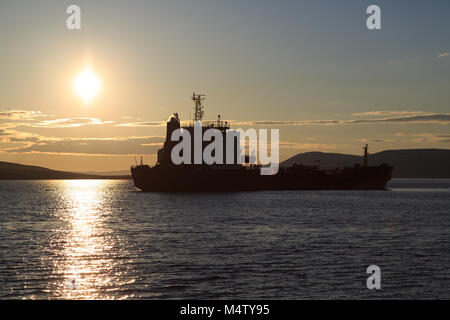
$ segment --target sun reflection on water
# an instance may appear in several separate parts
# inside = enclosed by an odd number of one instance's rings
[[[55,294],[58,298],[71,299],[103,299],[114,298],[107,294],[119,286],[119,274],[115,272],[117,256],[124,253],[117,252],[115,240],[107,226],[107,219],[111,219],[111,212],[109,212],[107,187],[110,181],[100,180],[61,180],[66,210],[62,210],[59,214],[61,219],[67,222],[63,238],[58,240],[62,242],[62,249],[56,262],[56,272],[59,276]]]

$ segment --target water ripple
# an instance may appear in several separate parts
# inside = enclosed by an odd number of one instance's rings
[[[429,298],[450,298],[450,217],[449,208],[450,180],[395,180],[390,185],[392,191],[304,191],[207,194],[168,194],[135,192],[129,181],[78,180],[74,181],[0,181],[0,298],[25,299],[150,299],[154,298],[235,299],[264,298],[268,299]],[[366,289],[366,267],[373,263],[382,268],[382,290],[377,292]]]

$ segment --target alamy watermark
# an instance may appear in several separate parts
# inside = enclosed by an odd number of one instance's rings
[[[81,8],[77,5],[73,4],[67,7],[66,12],[69,16],[66,20],[66,25],[67,29],[72,30],[81,30]],[[366,13],[371,15],[367,18],[366,23],[367,29],[372,30],[381,30],[381,9],[378,5],[372,4],[366,8]]]
[[[81,28],[81,10],[79,6],[77,5],[71,5],[67,7],[66,12],[69,15],[66,20],[66,27],[70,30],[80,30]]]
[[[66,27],[70,30],[81,30],[81,9],[78,5],[74,5],[74,4],[67,7],[66,12],[69,15],[66,20]],[[369,5],[366,10],[366,14],[370,14],[366,21],[366,25],[369,30],[381,30],[381,8],[377,5]]]
[[[366,25],[369,30],[380,30],[381,28],[381,10],[379,6],[377,5],[371,5],[367,8],[366,13],[371,15],[366,19]]]
[[[367,288],[372,290],[373,289],[381,289],[381,270],[379,266],[377,265],[371,265],[367,267],[366,273],[371,274],[367,279],[366,284]]]
[[[218,164],[238,164],[247,163],[252,165],[261,164],[260,175],[274,175],[278,172],[279,166],[279,129],[270,129],[270,143],[268,143],[268,129],[261,129],[257,130],[252,128],[245,130],[241,129],[231,130],[226,130],[224,138],[222,131],[215,128],[209,128],[203,132],[202,121],[194,121],[194,137],[191,137],[191,132],[184,128],[179,128],[173,131],[170,140],[179,142],[172,148],[171,155],[172,163],[177,165],[184,164],[192,164],[192,157],[194,164],[205,164],[209,165]],[[247,149],[249,157],[247,162],[245,154]],[[210,142],[203,148],[203,142]],[[237,139],[239,143],[237,149],[235,142]],[[267,148],[270,147],[270,156]],[[192,152],[192,144],[193,146],[193,155]]]

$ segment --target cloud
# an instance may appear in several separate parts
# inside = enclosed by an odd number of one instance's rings
[[[410,136],[417,137],[412,140],[412,141],[417,142],[429,142],[446,143],[450,143],[450,134],[437,134],[425,133],[421,133],[419,134],[413,134]]]
[[[79,127],[89,125],[101,125],[113,123],[113,121],[102,121],[96,118],[82,117],[77,118],[65,118],[53,120],[46,120],[39,122],[30,124],[28,125],[32,127],[47,128],[68,128]]]
[[[429,114],[429,112],[417,111],[405,111],[407,110],[401,111],[381,110],[377,111],[371,111],[359,113],[354,113],[351,115],[356,116],[392,116],[399,115],[403,116],[412,115],[418,115]]]
[[[433,142],[446,143],[450,142],[450,134],[442,134],[422,133],[416,133],[400,132],[395,134],[395,136],[404,137],[408,136],[411,137],[413,142]]]
[[[369,142],[377,143],[388,142],[392,142],[392,140],[380,139],[359,139],[358,141],[366,143],[371,143]]]
[[[7,111],[0,111],[0,119],[17,120],[32,120],[38,117],[44,116],[40,111],[36,111],[18,110],[11,110]]]
[[[450,114],[429,114],[425,115],[418,115],[399,117],[376,119],[365,119],[349,120],[343,122],[345,123],[441,123],[446,124],[450,123]]]
[[[21,143],[26,145],[10,148],[2,150],[5,152],[14,153],[38,153],[53,154],[76,155],[133,155],[154,153],[163,145],[164,137],[160,136],[124,137],[96,138],[85,138],[67,137],[63,138],[53,137],[36,136],[13,137],[3,142]]]
[[[395,134],[397,136],[406,136],[410,134],[407,132],[400,132]]]
[[[436,57],[441,58],[450,56],[450,53],[445,52],[443,53],[438,54],[438,56]]]
[[[39,141],[39,135],[37,134],[26,132],[18,131],[13,129],[9,129],[12,128],[8,126],[4,129],[0,129],[0,130],[3,134],[0,133],[0,142],[3,143],[25,143]]]
[[[328,144],[308,143],[294,142],[284,141],[280,141],[279,144],[280,149],[285,149],[306,150],[332,150],[337,148],[337,144]]]
[[[341,122],[338,120],[304,120],[298,121],[294,120],[284,121],[272,121],[268,120],[270,121],[242,121],[234,122],[234,124],[239,125],[249,126],[254,125],[279,125],[283,126],[287,125],[291,126],[306,125],[331,125],[338,124]]]
[[[369,124],[392,123],[435,123],[446,124],[450,123],[450,114],[426,114],[422,115],[412,115],[400,117],[390,117],[370,119],[362,119],[340,120],[314,120],[292,121],[293,120],[285,121],[247,121],[235,122],[234,124],[246,126],[258,126],[262,125],[279,126],[294,126],[317,125],[335,125],[358,124]]]
[[[165,126],[166,124],[165,122],[161,121],[158,122],[156,121],[152,122],[142,122],[126,123],[116,124],[116,126],[123,127],[152,127]]]

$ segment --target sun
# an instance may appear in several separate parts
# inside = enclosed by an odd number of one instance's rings
[[[85,69],[77,76],[74,83],[74,87],[76,92],[85,103],[92,101],[96,96],[100,90],[100,82],[97,76],[89,69]]]

